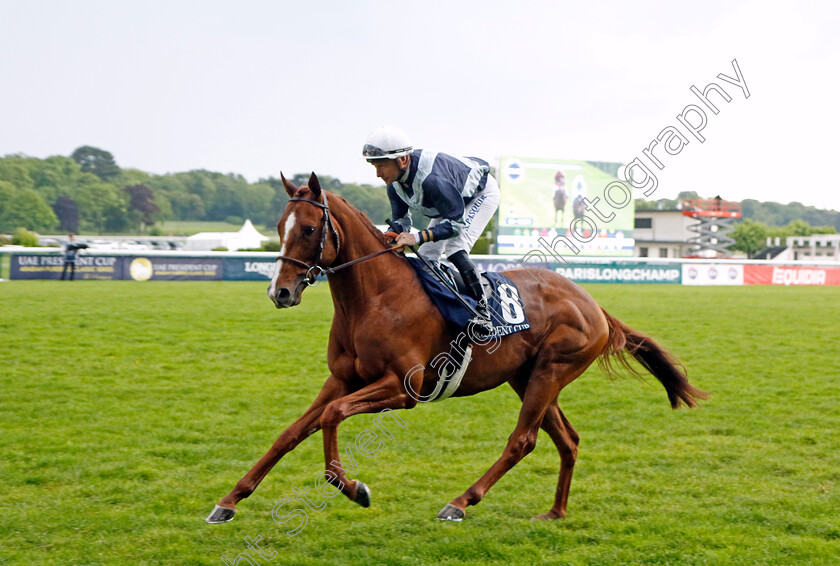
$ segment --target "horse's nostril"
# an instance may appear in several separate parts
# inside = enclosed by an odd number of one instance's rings
[[[277,302],[282,303],[287,303],[291,296],[291,291],[285,288],[281,288],[277,290],[276,297]]]

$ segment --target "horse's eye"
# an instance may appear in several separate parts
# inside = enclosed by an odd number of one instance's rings
[[[304,227],[304,235],[306,236],[310,236],[315,232],[316,228],[313,226],[308,226]]]

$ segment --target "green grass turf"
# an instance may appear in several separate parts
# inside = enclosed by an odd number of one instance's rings
[[[243,537],[258,538],[271,560],[252,555],[259,564],[580,564],[835,564],[840,562],[840,365],[837,342],[840,288],[699,287],[594,285],[588,289],[614,316],[658,339],[684,361],[693,382],[713,395],[699,410],[671,411],[663,388],[652,378],[611,380],[593,368],[562,392],[561,406],[582,437],[566,520],[533,523],[528,518],[551,507],[559,463],[555,448],[542,432],[536,450],[508,473],[460,523],[442,523],[433,519],[442,506],[473,483],[499,455],[516,419],[519,402],[508,386],[470,398],[450,400],[399,412],[406,424],[376,457],[357,456],[359,475],[372,489],[372,506],[366,510],[341,497],[327,500],[322,512],[308,510],[307,526],[293,538],[285,534],[296,522],[279,525],[272,518],[272,506],[313,485],[323,466],[320,434],[314,435],[279,463],[230,523],[210,526],[202,519],[311,401],[326,375],[325,348],[332,308],[326,284],[306,291],[300,307],[276,312],[265,296],[265,284],[241,283],[0,282],[0,456],[0,564],[77,565],[218,564],[248,550]],[[372,415],[358,415],[341,425],[341,449],[372,423]],[[312,502],[323,501],[312,488]]]

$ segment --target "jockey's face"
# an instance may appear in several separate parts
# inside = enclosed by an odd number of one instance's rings
[[[402,156],[395,159],[381,159],[369,161],[375,167],[377,177],[387,184],[390,184],[398,180],[407,166],[409,161],[409,156]]]

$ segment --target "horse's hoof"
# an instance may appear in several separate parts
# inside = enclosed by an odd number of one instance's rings
[[[465,511],[458,508],[451,504],[448,504],[438,513],[437,518],[438,520],[453,521],[462,521],[465,516]]]
[[[354,501],[361,506],[366,508],[370,506],[370,498],[371,494],[369,488],[362,482],[357,480],[356,491],[356,496]]]
[[[213,511],[206,517],[205,522],[212,524],[228,522],[232,520],[236,512],[236,509],[225,508],[215,504]]]
[[[531,517],[532,522],[549,520],[560,519],[565,518],[565,513],[562,514],[558,512],[557,513],[549,511],[549,512],[539,515]]]

